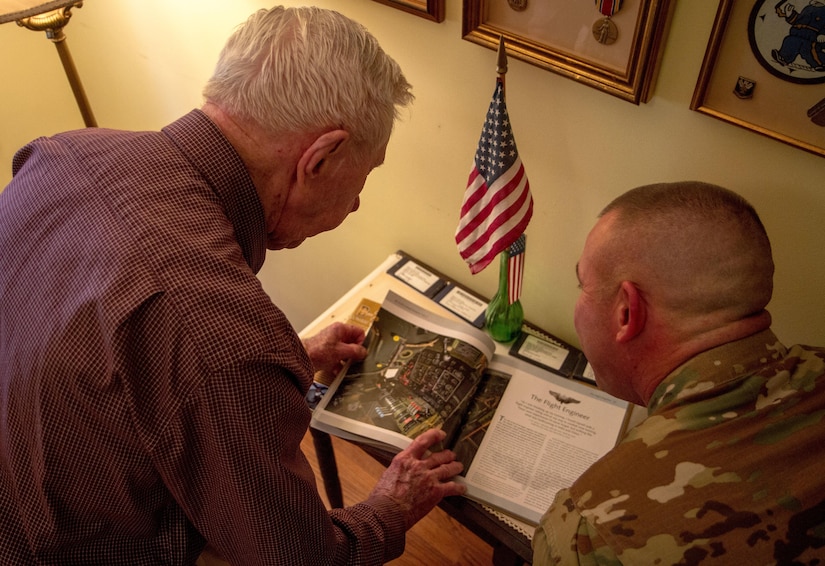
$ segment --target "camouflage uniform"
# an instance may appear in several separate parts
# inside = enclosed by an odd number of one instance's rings
[[[648,418],[628,432],[620,444],[581,476],[570,489],[560,491],[538,528],[533,541],[535,564],[664,564],[825,564],[825,348],[783,347],[769,329],[750,337],[701,353],[671,373],[655,390],[648,407]]]

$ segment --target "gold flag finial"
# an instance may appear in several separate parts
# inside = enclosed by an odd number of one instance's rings
[[[498,74],[502,75],[506,74],[508,69],[505,43],[503,35],[501,35],[500,38],[498,50],[497,69]]]

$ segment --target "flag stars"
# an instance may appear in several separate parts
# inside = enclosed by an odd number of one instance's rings
[[[517,154],[509,117],[501,96],[496,96],[488,111],[486,119],[483,126],[475,159],[479,170],[484,176],[490,182],[504,171],[510,168],[517,159]]]

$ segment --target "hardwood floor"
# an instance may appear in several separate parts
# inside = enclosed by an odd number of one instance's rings
[[[493,552],[491,546],[466,529],[437,507],[409,531],[404,555],[388,564],[392,566],[417,566],[430,564],[464,566],[491,565]],[[333,437],[333,444],[340,475],[345,505],[352,505],[365,499],[383,470],[383,466],[352,445]],[[322,499],[328,504],[323,488],[311,437],[308,433],[302,443],[302,447],[315,472]],[[228,566],[227,562],[206,551],[198,562],[198,566]]]

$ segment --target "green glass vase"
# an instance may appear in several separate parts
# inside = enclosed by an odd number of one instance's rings
[[[522,327],[524,318],[522,305],[519,300],[509,304],[508,275],[508,267],[509,255],[506,250],[500,254],[500,269],[498,290],[490,302],[486,311],[486,330],[495,341],[504,343],[509,342],[517,337]]]

